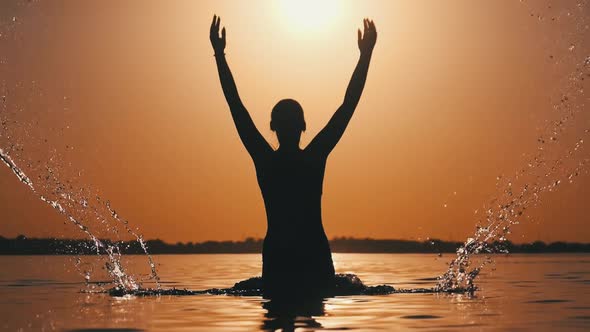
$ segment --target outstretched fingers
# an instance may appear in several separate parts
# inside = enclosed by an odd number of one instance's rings
[[[220,21],[220,17],[216,15],[214,15],[213,18],[210,31],[210,38],[213,40],[219,40],[220,38],[219,33]]]
[[[364,17],[363,22],[363,29],[358,29],[358,44],[361,52],[367,52],[372,51],[376,41],[377,35],[376,28],[373,20]]]
[[[215,33],[219,36],[220,18],[219,16],[215,15],[214,14],[210,29],[210,31],[212,35]]]
[[[364,19],[364,30],[363,39],[369,37],[373,38],[376,37],[377,32],[376,31],[376,27],[373,20],[371,20],[367,18],[368,19]]]
[[[217,17],[215,14],[213,17],[213,19],[211,23],[210,29],[210,33],[213,34],[215,30],[215,25]]]
[[[221,38],[219,34],[220,24],[220,17],[214,14],[210,29],[210,38],[214,41],[222,39],[220,40],[225,40],[226,33],[225,31],[225,27],[222,29],[221,34]]]

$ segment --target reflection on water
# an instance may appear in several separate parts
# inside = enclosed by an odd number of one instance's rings
[[[590,254],[568,254],[564,255],[516,255],[497,257],[498,269],[481,279],[481,290],[473,295],[453,294],[397,294],[382,296],[340,296],[313,303],[273,303],[256,296],[243,297],[203,295],[195,296],[113,297],[106,294],[92,294],[79,292],[87,288],[70,262],[74,257],[48,256],[0,257],[0,264],[5,267],[0,273],[0,329],[14,332],[20,328],[24,331],[53,330],[88,331],[92,329],[121,329],[159,331],[269,331],[358,330],[362,331],[418,329],[443,330],[467,329],[561,330],[590,328]],[[261,261],[260,255],[162,255],[157,257],[164,288],[194,289],[223,288],[259,273]],[[387,284],[398,289],[433,287],[436,283],[436,276],[446,265],[448,257],[437,258],[430,255],[334,254],[337,273],[356,273],[368,285]],[[144,265],[143,257],[137,256],[129,263]],[[95,289],[107,288],[112,285],[94,284]]]
[[[326,315],[325,308],[325,299],[311,299],[305,302],[291,303],[271,300],[262,303],[262,307],[267,311],[261,329],[273,331],[278,330],[289,331],[293,331],[297,328],[311,328],[313,329],[322,328],[322,326],[314,317]]]

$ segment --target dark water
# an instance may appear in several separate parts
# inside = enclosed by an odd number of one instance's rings
[[[332,298],[308,307],[309,317],[299,317],[293,320],[278,316],[273,304],[257,296],[244,297],[203,295],[190,296],[114,297],[104,293],[85,293],[80,290],[88,290],[75,266],[75,257],[35,256],[2,256],[0,262],[3,268],[0,274],[0,329],[10,331],[68,330],[87,331],[99,329],[165,331],[217,331],[294,330],[300,331],[323,330],[356,330],[360,331],[417,329],[424,330],[590,330],[590,254],[565,255],[516,255],[497,257],[497,270],[487,269],[478,284],[481,289],[473,295],[455,294],[396,294],[380,296],[344,296]],[[355,273],[368,285],[387,284],[398,289],[428,288],[436,284],[435,278],[444,269],[450,257],[443,256],[404,254],[335,254],[334,259],[338,273]],[[198,289],[230,287],[237,281],[257,275],[261,269],[259,255],[177,255],[156,257],[163,288]],[[143,256],[130,257],[129,267],[145,264]],[[108,289],[111,285],[92,284],[95,290]],[[101,271],[95,271],[93,281],[99,281]]]

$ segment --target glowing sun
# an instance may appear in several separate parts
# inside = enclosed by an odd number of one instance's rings
[[[278,0],[277,3],[280,13],[290,27],[297,30],[317,30],[324,29],[328,26],[333,24],[340,15],[342,8],[342,0]]]

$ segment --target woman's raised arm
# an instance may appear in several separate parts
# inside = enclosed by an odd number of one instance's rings
[[[213,49],[214,49],[218,72],[225,98],[229,106],[232,117],[240,138],[249,153],[255,161],[260,157],[268,152],[272,152],[272,148],[257,129],[247,110],[241,100],[233,76],[231,72],[224,53],[226,42],[226,31],[225,26],[221,31],[221,37],[219,33],[220,25],[220,18],[214,15],[210,30],[210,38]]]
[[[327,157],[343,135],[354,112],[360,100],[365,85],[372,53],[376,42],[377,34],[373,21],[366,19],[364,21],[364,34],[358,29],[358,44],[360,51],[360,57],[349,84],[342,104],[334,114],[328,123],[312,141],[306,149],[325,157]]]

